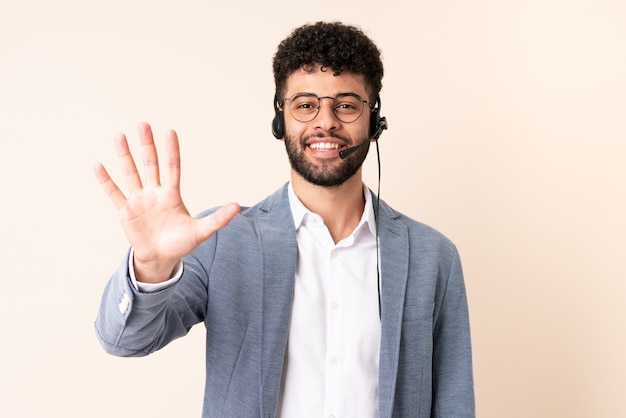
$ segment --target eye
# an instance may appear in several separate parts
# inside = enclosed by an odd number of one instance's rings
[[[296,96],[291,99],[291,110],[299,112],[309,112],[317,110],[319,104],[318,99],[314,96],[304,95]]]
[[[336,109],[341,110],[353,110],[357,109],[355,103],[347,101],[341,101],[343,102],[338,102],[336,105]]]
[[[303,102],[298,102],[294,105],[298,108],[303,109],[309,109],[317,107],[311,102],[307,102],[301,101]]]
[[[346,114],[353,113],[357,113],[361,111],[363,104],[362,100],[352,95],[340,95],[335,98],[335,107],[336,111],[342,113]]]

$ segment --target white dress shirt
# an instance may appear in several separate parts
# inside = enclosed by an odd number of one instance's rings
[[[378,367],[380,336],[380,323],[378,305],[376,226],[370,192],[364,186],[365,209],[360,222],[351,235],[335,244],[321,217],[307,210],[289,186],[289,200],[296,228],[298,255],[296,267],[294,299],[279,404],[279,417],[284,418],[368,418],[377,416],[378,394]]]

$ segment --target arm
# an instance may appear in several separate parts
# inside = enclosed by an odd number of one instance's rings
[[[115,143],[122,171],[130,192],[128,198],[124,195],[100,163],[94,167],[95,174],[103,189],[117,209],[122,228],[133,249],[134,274],[138,282],[159,283],[169,279],[177,263],[201,243],[229,222],[240,209],[235,203],[224,206],[212,214],[200,219],[192,218],[184,205],[180,193],[180,160],[178,139],[174,131],[169,131],[166,136],[166,181],[161,185],[158,158],[150,126],[144,123],[139,125],[139,133],[145,178],[145,183],[141,180],[125,136],[121,134],[115,137]],[[187,325],[168,313],[168,309],[177,310],[176,304],[185,303],[179,295],[173,303],[169,300],[175,295],[175,286],[150,294],[140,294],[130,283],[128,258],[113,276],[104,293],[96,327],[100,340],[108,351],[120,355],[137,355],[146,354],[164,343],[187,332]],[[119,345],[123,336],[124,344]]]
[[[447,282],[443,299],[439,312],[435,312],[436,318],[434,331],[433,368],[433,409],[432,416],[441,417],[475,417],[471,344],[468,309],[462,269],[458,254],[455,250]]]
[[[110,354],[127,357],[147,355],[161,348],[173,340],[186,334],[193,325],[204,320],[207,297],[206,281],[208,280],[203,270],[193,257],[186,259],[184,281],[175,283],[155,292],[147,293],[137,290],[132,282],[129,265],[131,258],[127,255],[107,284],[102,297],[101,305],[95,324],[97,336],[104,349]]]

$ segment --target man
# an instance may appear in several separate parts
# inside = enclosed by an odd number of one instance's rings
[[[206,380],[203,417],[474,417],[474,405],[469,324],[461,266],[455,246],[438,232],[391,209],[363,185],[361,168],[371,141],[376,140],[387,124],[379,112],[383,70],[378,49],[359,29],[338,23],[318,23],[298,28],[279,45],[273,64],[276,86],[274,135],[284,141],[291,166],[291,181],[256,206],[244,209],[233,203],[191,218],[179,194],[179,146],[174,130],[166,134],[165,184],[161,184],[158,160],[150,127],[141,123],[139,132],[146,179],[141,180],[123,134],[115,138],[120,164],[130,191],[126,198],[101,165],[95,167],[95,175],[118,210],[122,226],[132,248],[106,287],[96,325],[99,340],[109,353],[125,356],[145,356],[184,334],[196,323],[206,323]]]

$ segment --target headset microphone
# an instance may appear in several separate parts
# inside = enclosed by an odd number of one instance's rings
[[[353,153],[370,142],[368,139],[360,144],[343,150],[339,152],[339,155],[341,159],[345,159],[346,158]]]
[[[376,130],[371,136],[371,140],[377,140],[381,135],[383,130],[387,129],[387,125],[386,118],[382,116],[378,121],[376,125]],[[340,159],[344,159],[368,143],[370,141],[365,141],[360,144],[346,149],[339,152]]]

